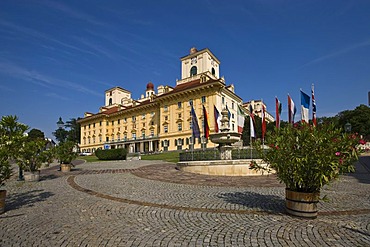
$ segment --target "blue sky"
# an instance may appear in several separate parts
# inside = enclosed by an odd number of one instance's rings
[[[57,128],[56,123],[60,115],[64,120],[80,117],[87,111],[96,113],[104,103],[104,91],[115,86],[120,86],[132,92],[133,98],[137,99],[143,94],[147,83],[151,80],[156,87],[160,84],[174,86],[181,75],[180,57],[187,55],[191,47],[209,48],[221,62],[220,75],[224,76],[227,84],[234,84],[238,95],[245,101],[262,98],[267,105],[267,110],[274,114],[274,97],[278,97],[283,104],[283,119],[287,120],[287,93],[291,95],[296,104],[300,104],[299,89],[309,93],[314,82],[318,116],[332,116],[343,110],[352,109],[361,104],[367,104],[367,93],[370,89],[370,1],[274,0],[256,0],[224,1],[220,0],[156,1],[111,1],[81,0],[77,1],[35,0],[1,0],[0,8],[0,115],[17,115],[21,122],[45,132],[47,137],[53,137],[51,133]]]

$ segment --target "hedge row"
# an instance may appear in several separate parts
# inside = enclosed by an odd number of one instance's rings
[[[105,150],[99,149],[95,151],[95,153],[96,157],[100,160],[126,160],[127,150],[125,149],[107,149]]]

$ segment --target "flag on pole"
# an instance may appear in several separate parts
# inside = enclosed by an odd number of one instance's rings
[[[253,108],[251,104],[249,105],[250,119],[250,137],[254,137],[254,138],[256,137],[255,130],[254,121],[255,123],[254,119]]]
[[[210,129],[209,125],[209,121],[207,112],[205,107],[203,104],[203,109],[204,125],[204,136],[207,140],[209,137]]]
[[[282,105],[280,101],[279,101],[277,97],[275,98],[276,104],[276,128],[279,128],[280,126],[280,118],[282,110]]]
[[[266,131],[266,111],[265,106],[262,102],[262,139],[264,140],[265,135]]]
[[[288,119],[289,123],[294,123],[294,119],[296,112],[296,107],[293,100],[292,99],[288,93]]]
[[[200,138],[200,131],[197,118],[193,106],[191,106],[191,110],[192,124],[192,134],[194,137],[195,138]],[[195,141],[194,142],[195,144]]]
[[[218,133],[220,132],[221,120],[221,116],[216,106],[214,104],[214,114],[215,128],[215,132]]]
[[[311,93],[312,91],[312,118],[313,126],[317,126],[316,111],[316,104],[314,94],[314,84],[312,84]]]
[[[310,97],[305,93],[301,90],[301,118],[302,122],[310,123],[309,122],[309,111]]]
[[[238,116],[237,120],[238,128],[238,133],[242,133],[243,131],[244,124],[245,120],[245,114],[243,110],[242,110],[240,105],[238,105]]]

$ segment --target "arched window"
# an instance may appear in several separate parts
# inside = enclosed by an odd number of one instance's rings
[[[190,74],[190,76],[193,76],[197,74],[197,68],[198,67],[195,66],[191,67]]]
[[[112,98],[110,98],[109,101],[109,105],[112,105]]]
[[[212,75],[215,75],[215,69],[213,67],[211,71]]]

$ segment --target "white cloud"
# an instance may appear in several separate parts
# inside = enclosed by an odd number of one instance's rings
[[[370,40],[367,40],[367,41],[355,44],[340,50],[327,54],[318,58],[312,60],[301,66],[301,68],[314,64],[318,63],[322,61],[330,59],[347,53],[352,51],[363,47],[370,46]]]
[[[8,62],[0,62],[0,73],[9,75],[9,76],[31,82],[38,85],[49,88],[54,87],[64,88],[70,90],[76,91],[97,96],[101,96],[101,93],[96,92],[90,89],[78,84],[77,83],[61,79],[42,74],[34,70],[30,70]]]

